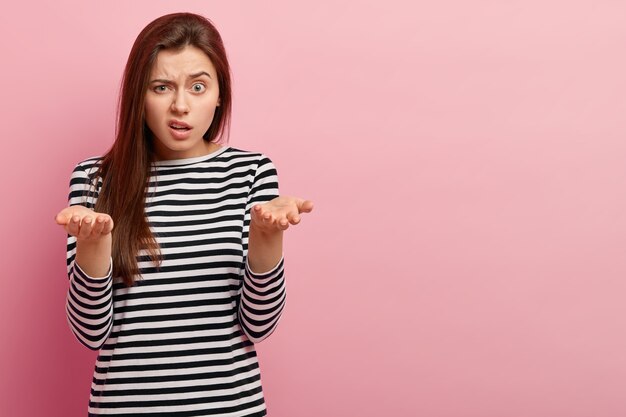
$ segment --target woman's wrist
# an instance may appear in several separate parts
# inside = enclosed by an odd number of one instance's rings
[[[255,227],[252,223],[250,226],[248,242],[248,254],[247,258],[250,269],[257,272],[262,272],[271,270],[278,262],[282,258],[283,244],[283,231],[279,229],[269,230]]]
[[[76,256],[75,261],[86,274],[92,277],[105,277],[109,271],[112,245],[112,235],[109,233],[96,239],[81,239],[77,238],[76,247]]]

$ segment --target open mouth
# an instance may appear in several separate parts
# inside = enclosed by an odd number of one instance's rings
[[[177,124],[176,123],[172,123],[168,126],[171,128],[178,131],[187,131],[191,129],[191,127]]]

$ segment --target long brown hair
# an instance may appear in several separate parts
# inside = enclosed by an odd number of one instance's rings
[[[103,157],[99,168],[91,178],[95,186],[99,178],[103,181],[94,211],[110,214],[114,222],[112,237],[113,276],[120,276],[128,287],[134,285],[135,276],[141,277],[136,257],[142,249],[147,251],[151,260],[158,266],[162,259],[159,247],[145,217],[145,200],[151,166],[154,159],[152,134],[145,121],[145,99],[150,73],[159,51],[167,49],[179,50],[188,45],[204,50],[216,69],[220,95],[220,106],[216,107],[213,120],[208,130],[203,136],[204,140],[218,142],[229,134],[231,111],[231,82],[230,69],[221,36],[210,20],[200,15],[189,13],[174,13],[159,17],[147,25],[139,34],[132,47],[123,75],[117,110],[116,138],[111,148]]]

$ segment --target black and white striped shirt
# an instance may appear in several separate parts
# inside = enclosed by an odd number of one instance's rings
[[[76,241],[72,235],[67,238],[67,259],[69,283],[66,307],[68,323],[76,338],[91,350],[100,350],[95,365],[87,415],[188,417],[193,416],[262,416],[266,414],[258,362],[254,345],[272,333],[279,321],[285,304],[284,262],[282,258],[272,270],[262,273],[252,272],[246,258],[251,207],[279,196],[276,168],[266,156],[224,146],[211,154],[199,157],[155,162],[150,176],[145,212],[163,256],[161,267],[157,270],[144,252],[137,255],[142,278],[129,288],[110,271],[107,277],[90,277],[74,262]],[[73,171],[70,184],[69,204],[94,208],[98,192],[90,191],[88,174],[95,171],[101,158],[94,157],[80,162]]]

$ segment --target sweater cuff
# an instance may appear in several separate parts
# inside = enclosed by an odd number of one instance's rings
[[[246,257],[245,269],[248,276],[255,281],[261,281],[261,282],[265,281],[270,280],[278,276],[282,272],[284,264],[284,254],[281,254],[281,257],[277,263],[273,268],[266,272],[261,273],[253,271],[250,267],[248,262],[248,258]]]
[[[98,284],[108,281],[112,276],[112,269],[113,265],[112,261],[112,257],[110,257],[109,267],[106,275],[102,277],[93,277],[84,272],[84,270],[74,260],[74,268],[78,275],[87,282]]]

